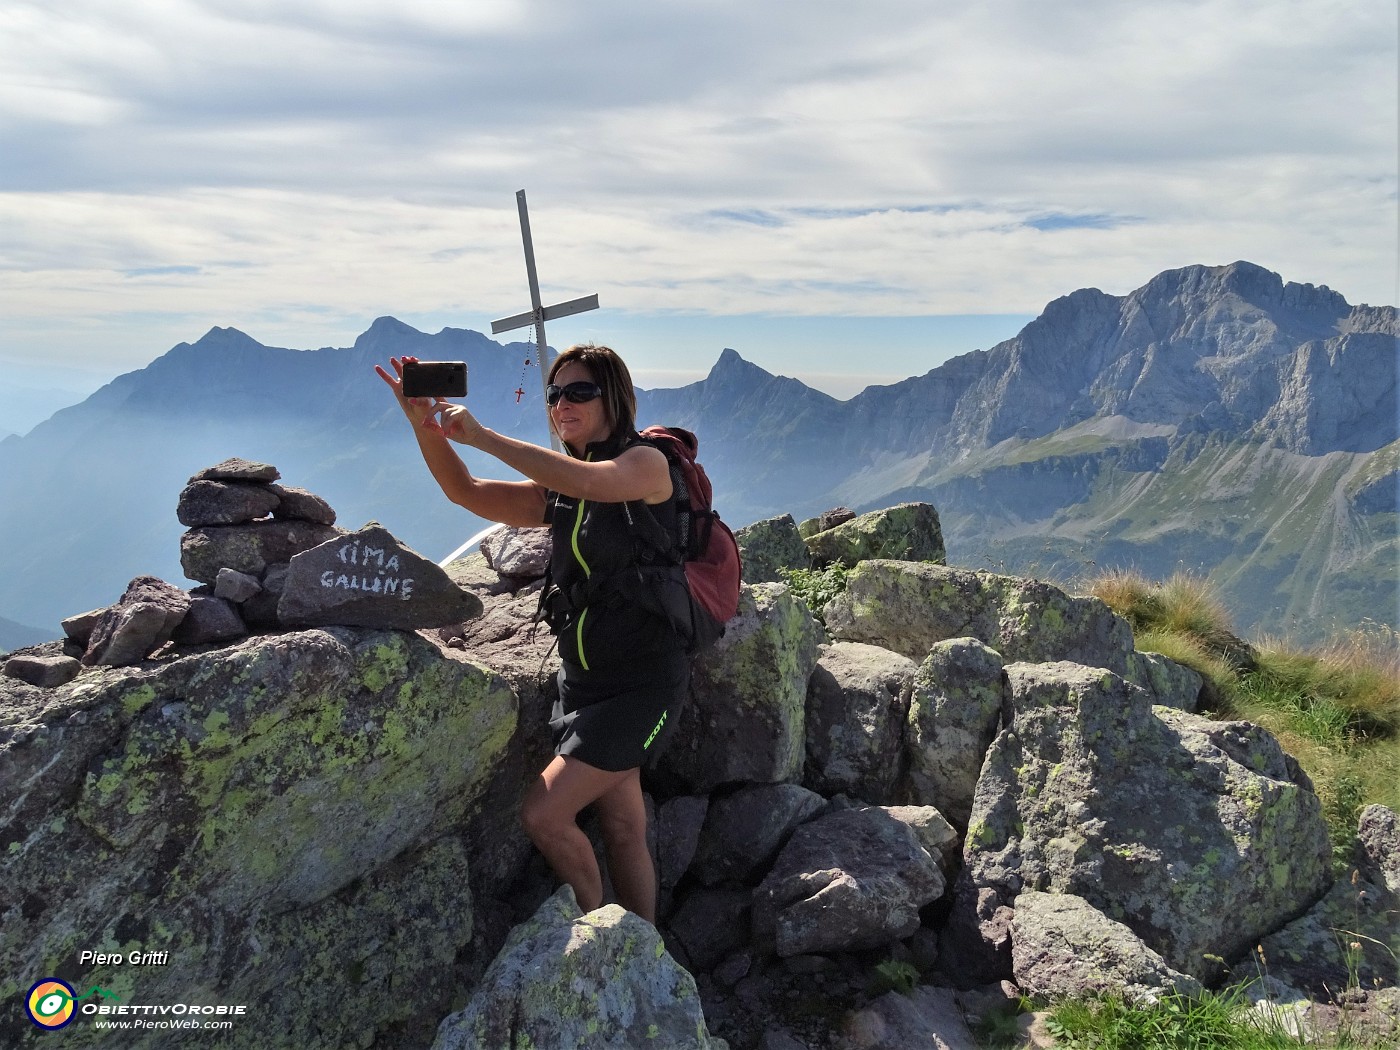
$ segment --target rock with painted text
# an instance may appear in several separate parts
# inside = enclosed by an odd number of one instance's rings
[[[443,569],[403,544],[378,522],[370,522],[357,532],[328,541],[292,559],[277,607],[278,620],[285,626],[335,625],[408,629],[440,627],[474,619],[483,613],[481,600],[452,581]]]

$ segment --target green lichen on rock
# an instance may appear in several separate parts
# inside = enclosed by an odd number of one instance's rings
[[[969,873],[976,886],[994,889],[1005,904],[1025,889],[1077,895],[1129,928],[1176,969],[1204,979],[1212,971],[1204,956],[1236,953],[1310,903],[1328,884],[1329,849],[1320,804],[1310,785],[1263,730],[1242,724],[1220,724],[1170,708],[1154,707],[1145,692],[1102,669],[1061,663],[1007,666],[1013,719],[990,748],[974,801],[967,851]]]
[[[467,1008],[443,1021],[432,1050],[494,1050],[530,1047],[554,1050],[631,1050],[649,1041],[678,1050],[720,1050],[725,1044],[708,1035],[694,979],[665,952],[658,931],[647,922],[613,904],[583,915],[566,885],[548,900],[530,920],[515,929],[486,973]]]
[[[1372,804],[1363,811],[1347,878],[1339,879],[1315,908],[1260,942],[1271,971],[1290,985],[1324,1001],[1339,990],[1393,988],[1400,980],[1400,892],[1400,817],[1386,807]]]
[[[938,514],[932,505],[925,503],[906,503],[864,514],[835,527],[809,536],[805,542],[814,563],[819,566],[836,563],[852,567],[863,561],[874,559],[890,559],[914,562],[945,563],[946,555]]]
[[[756,522],[738,530],[734,535],[741,554],[744,581],[752,583],[781,581],[783,570],[804,569],[810,565],[810,556],[792,516],[788,514]]]
[[[473,927],[466,848],[443,833],[459,826],[481,798],[516,729],[516,698],[500,677],[406,632],[332,628],[253,638],[228,649],[98,678],[52,693],[35,732],[0,749],[0,765],[22,793],[7,796],[0,880],[27,888],[23,909],[7,910],[0,938],[0,972],[59,975],[152,1002],[183,1002],[192,994],[261,1007],[237,1028],[235,1045],[318,1047],[364,1045],[385,1016],[421,1017],[424,1003],[449,1006],[451,961],[471,939]],[[77,964],[79,950],[170,951],[169,967],[96,970]],[[371,1001],[405,987],[427,997],[413,1006]],[[74,1026],[71,1045],[93,1045],[93,1029]]]
[[[825,633],[804,604],[794,598],[784,584],[769,583],[743,586],[738,616],[728,624],[724,639],[693,662],[693,702],[684,709],[681,727],[667,751],[664,764],[699,791],[707,791],[720,784],[743,781],[764,782],[796,781],[801,778],[805,749],[805,711],[807,688]]]
[[[975,788],[985,755],[995,736],[1003,706],[1002,657],[974,638],[958,638],[936,643],[914,674],[905,737],[905,752],[908,762],[903,793],[913,803],[938,807],[956,826],[965,827],[970,816]]]
[[[936,643],[968,636],[991,648],[1008,662],[1051,662],[1064,660],[1109,670],[1147,688],[1159,704],[1193,708],[1200,684],[1199,676],[1169,664],[1165,657],[1135,654],[1131,627],[1096,597],[1071,595],[1045,581],[905,561],[873,560],[861,563],[847,575],[845,591],[824,608],[824,616],[832,638],[882,646],[921,661]]]

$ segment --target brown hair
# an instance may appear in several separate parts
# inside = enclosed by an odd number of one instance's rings
[[[548,382],[553,383],[557,373],[565,365],[576,362],[586,367],[596,384],[601,388],[606,417],[610,426],[610,437],[615,440],[635,433],[636,396],[629,370],[620,357],[611,348],[590,343],[573,345],[560,353],[551,365],[548,375]]]

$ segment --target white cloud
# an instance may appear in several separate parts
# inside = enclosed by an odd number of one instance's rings
[[[776,3],[522,0],[444,4],[426,0],[144,0],[47,4],[8,0],[0,14],[0,355],[79,355],[93,331],[111,332],[107,345],[159,347],[226,323],[293,346],[351,338],[374,314],[462,315],[469,324],[524,308],[513,190],[528,187],[545,296],[560,300],[596,290],[614,310],[875,315],[1029,312],[1082,285],[1123,293],[1171,266],[1250,259],[1296,280],[1330,284],[1356,302],[1395,300],[1396,12],[1389,0],[1174,0],[1056,5],[1017,0],[953,7],[906,0]]]

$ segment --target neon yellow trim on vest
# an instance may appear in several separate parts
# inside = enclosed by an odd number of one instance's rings
[[[583,630],[584,622],[588,610],[586,607],[580,614],[576,624],[576,646],[579,658],[580,664],[584,670],[589,670],[589,665],[584,654],[583,643]]]
[[[578,564],[582,567],[586,579],[591,578],[591,569],[582,555],[579,546],[579,535],[584,517],[586,501],[580,497],[578,501],[575,524],[571,536],[571,547]],[[579,616],[576,626],[576,646],[580,663],[584,670],[589,670],[589,665],[584,654],[583,643],[583,630],[584,620],[588,611],[586,606]],[[587,461],[591,461],[594,454],[590,451],[585,457]]]

